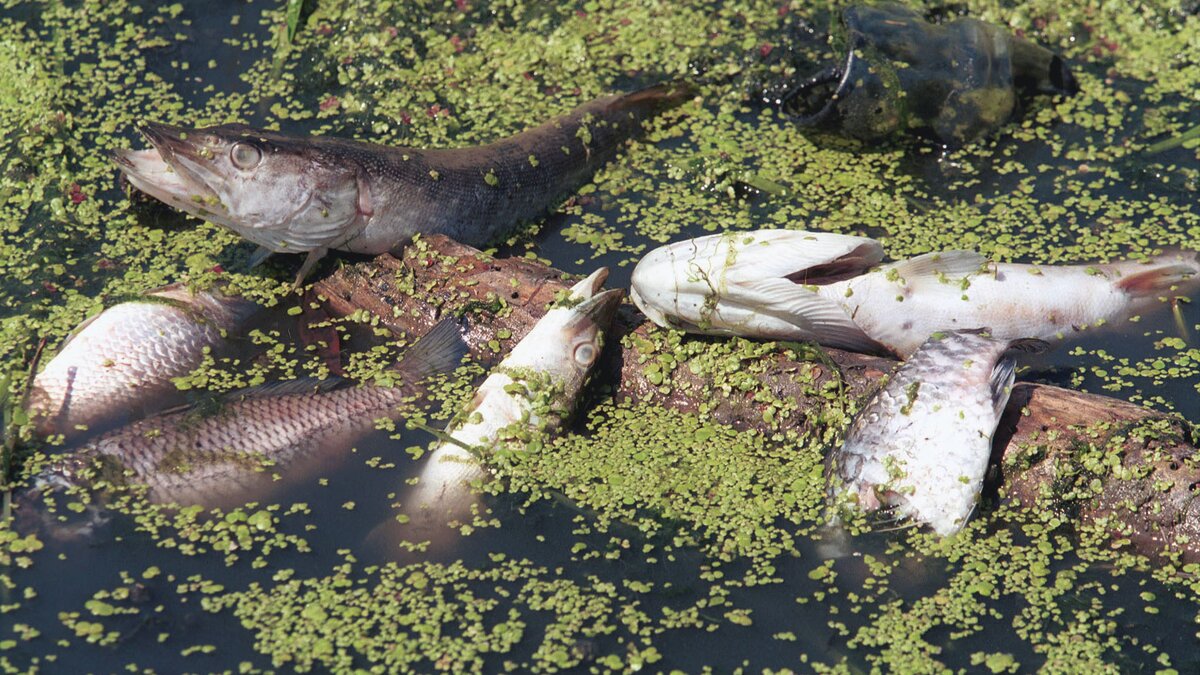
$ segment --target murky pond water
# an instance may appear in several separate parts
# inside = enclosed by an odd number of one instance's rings
[[[286,289],[300,261],[284,256],[248,272],[250,246],[228,232],[126,194],[106,153],[142,145],[134,126],[143,119],[198,126],[235,120],[294,133],[321,132],[398,144],[450,146],[483,142],[526,128],[598,95],[707,70],[701,100],[667,114],[561,210],[497,246],[498,255],[534,255],[575,274],[610,266],[609,287],[627,286],[633,261],[656,243],[723,230],[786,226],[878,236],[894,259],[946,248],[973,248],[1003,260],[1070,263],[1138,256],[1166,247],[1200,248],[1194,144],[1142,156],[1145,146],[1200,124],[1193,93],[1200,89],[1200,22],[1194,1],[1120,7],[1086,2],[966,3],[962,9],[1063,52],[1081,79],[1079,96],[1036,99],[998,135],[950,152],[917,138],[865,146],[805,135],[787,120],[749,100],[746,81],[785,41],[791,21],[826,11],[804,2],[306,2],[312,12],[289,45],[283,2],[4,2],[0,5],[0,358],[16,389],[40,339],[52,353],[80,320],[126,297],[181,278],[205,286],[220,278],[271,306],[239,363],[217,364],[233,373],[252,359],[274,377],[323,373],[331,357],[314,352],[313,319]],[[323,453],[314,472],[283,477],[255,501],[216,512],[163,509],[122,491],[110,495],[112,519],[90,536],[58,539],[14,520],[0,530],[0,669],[70,672],[310,669],[510,670],[797,671],[1193,672],[1200,668],[1196,566],[1147,559],[1111,543],[1100,526],[1078,527],[1070,508],[1025,510],[987,501],[964,533],[948,541],[908,528],[842,536],[821,527],[821,459],[847,419],[840,411],[826,436],[770,438],[732,431],[693,416],[613,400],[602,381],[586,395],[575,424],[555,442],[506,468],[472,523],[399,522],[431,434],[401,424]],[[1159,311],[1038,358],[1020,377],[1106,394],[1198,419],[1200,356],[1192,341],[1200,316],[1191,304]],[[354,336],[341,346],[352,375],[371,372],[397,354],[348,357],[388,341],[359,316],[342,323]],[[480,379],[477,367],[435,390],[430,425],[437,427]],[[745,189],[749,174],[789,188],[778,196]],[[362,258],[332,255],[317,270],[321,277]],[[189,389],[177,403],[206,395]]]

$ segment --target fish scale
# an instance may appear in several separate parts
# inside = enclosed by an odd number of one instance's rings
[[[307,252],[297,283],[329,249],[376,255],[396,249],[417,233],[442,233],[468,245],[483,246],[520,223],[536,219],[584,184],[600,166],[614,157],[624,141],[639,134],[644,121],[692,96],[690,87],[670,84],[597,99],[536,128],[482,146],[440,149],[393,147],[330,137],[292,137],[235,124],[191,130],[152,122],[141,129],[155,149],[144,151],[118,151],[114,157],[131,184],[139,190],[188,213],[232,229],[267,252]]]
[[[993,336],[1008,338],[1034,337],[1052,342],[1064,341],[1089,328],[1119,322],[1162,306],[1164,298],[1190,294],[1200,287],[1200,262],[1194,252],[1172,251],[1148,259],[1086,265],[1040,265],[992,262],[974,251],[950,250],[880,265],[884,252],[879,242],[863,237],[793,230],[760,230],[752,232],[731,232],[672,243],[649,252],[632,273],[631,297],[649,319],[660,326],[707,334],[810,341],[851,351],[909,356],[935,331],[987,328]]]
[[[42,435],[61,433],[72,437],[80,432],[78,427],[94,427],[118,417],[140,412],[143,408],[176,391],[172,379],[187,374],[200,364],[206,350],[222,343],[222,331],[233,331],[258,307],[251,302],[214,293],[193,293],[174,285],[149,293],[147,299],[117,304],[82,324],[35,379],[31,387],[29,410]]]
[[[557,432],[563,420],[569,416],[599,356],[604,337],[622,296],[622,290],[600,290],[609,272],[602,267],[570,289],[571,304],[550,309],[483,382],[464,411],[446,431],[450,438],[433,448],[416,485],[408,498],[410,513],[420,516],[423,522],[443,525],[466,516],[478,498],[471,485],[488,477],[485,461],[497,447],[510,443],[518,449],[525,445],[512,437],[525,433],[544,439]]]
[[[852,423],[842,447],[831,455],[829,470],[833,492],[848,492],[866,511],[891,506],[897,514],[929,524],[942,536],[961,529],[978,499],[991,450],[992,438],[1012,388],[1016,353],[1039,351],[1047,346],[1039,340],[996,340],[977,331],[958,331],[932,336],[876,393]]]
[[[235,493],[259,474],[265,461],[280,466],[296,463],[320,450],[336,446],[339,439],[353,439],[373,428],[376,419],[395,416],[397,407],[417,394],[416,383],[425,376],[454,368],[466,350],[454,322],[447,320],[430,332],[392,369],[403,379],[398,387],[370,385],[353,386],[341,380],[284,382],[248,390],[225,397],[212,413],[199,406],[170,412],[136,422],[107,433],[56,460],[41,477],[41,484],[86,482],[85,470],[96,465],[97,459],[125,482],[148,486],[151,500],[203,504]]]

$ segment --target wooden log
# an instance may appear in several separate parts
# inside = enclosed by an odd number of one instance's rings
[[[1128,546],[1152,556],[1200,561],[1200,461],[1191,427],[1186,421],[1114,399],[1040,384],[1019,383],[996,433],[994,452],[1000,499],[1059,509],[1081,523],[1094,523],[1112,532],[1113,546]],[[628,303],[617,316],[597,378],[612,387],[618,397],[699,414],[720,423],[769,435],[814,432],[835,436],[842,429],[829,429],[819,413],[834,400],[862,402],[897,364],[888,359],[802,345],[765,345],[754,356],[737,362],[740,374],[707,367],[687,358],[687,345],[702,341],[714,342],[710,352],[728,343],[712,338],[680,337],[679,350],[659,354],[647,334],[654,328]],[[466,339],[476,360],[493,364],[530,330],[552,299],[572,283],[564,274],[536,261],[515,258],[495,259],[438,235],[410,244],[401,260],[388,255],[345,267],[314,288],[331,314],[342,315],[364,310],[378,316],[382,326],[404,333],[424,332],[447,314],[465,315]],[[736,377],[754,377],[771,395],[751,397],[737,384]]]

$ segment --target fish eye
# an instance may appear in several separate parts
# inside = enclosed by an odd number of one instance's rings
[[[257,166],[262,158],[262,153],[258,148],[251,144],[239,142],[234,145],[230,152],[231,160],[236,167],[243,170],[251,169]]]
[[[577,364],[586,367],[591,365],[597,357],[597,351],[595,347],[592,343],[582,343],[575,348],[573,356]]]

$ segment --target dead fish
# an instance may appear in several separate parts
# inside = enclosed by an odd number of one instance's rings
[[[320,458],[319,450],[352,441],[372,428],[376,419],[395,416],[397,406],[417,396],[417,383],[429,375],[454,369],[467,350],[454,322],[448,319],[434,328],[404,355],[392,369],[401,379],[399,386],[354,385],[342,379],[288,381],[229,394],[214,406],[193,406],[141,420],[103,435],[58,458],[35,479],[34,492],[58,486],[93,483],[97,480],[147,486],[150,500],[165,503],[216,505],[243,498],[270,480],[270,467],[286,467],[293,471],[306,458]]]
[[[870,353],[888,353],[907,358],[931,334],[940,330],[987,328],[998,340],[1031,337],[1058,343],[1085,329],[1125,320],[1162,304],[1161,296],[1190,294],[1200,283],[1200,264],[1194,254],[1170,253],[1149,260],[1083,265],[1042,265],[994,263],[974,251],[951,251],[928,254],[876,267],[883,250],[874,240],[811,232],[767,230],[749,233],[729,233],[669,245],[649,253],[634,270],[632,298],[652,322],[693,332],[814,341],[828,346]]]
[[[792,113],[800,126],[824,130],[871,142],[915,128],[929,128],[943,144],[958,146],[967,143],[1002,127],[1019,110],[1021,98],[1038,94],[1073,95],[1080,88],[1063,58],[994,24],[967,17],[940,24],[927,22],[918,11],[897,3],[884,3],[848,5],[838,11],[830,42],[838,49],[837,64],[781,84],[778,100],[784,111]]]
[[[134,414],[176,390],[171,379],[185,375],[200,365],[206,351],[220,345],[228,332],[235,332],[259,307],[253,302],[215,292],[193,292],[181,285],[172,285],[148,293],[144,298],[115,305],[86,320],[68,337],[57,354],[33,380],[27,407],[38,432],[44,436],[60,434],[73,438],[85,430]]]
[[[830,455],[827,465],[832,494],[846,494],[858,507],[868,511],[890,507],[897,516],[917,520],[945,537],[962,529],[978,500],[991,451],[993,435],[1010,396],[1017,356],[1040,351],[1049,346],[1044,341],[1029,339],[995,339],[977,331],[956,331],[932,336],[878,391],[855,419],[841,448]]]
[[[385,146],[330,137],[291,137],[234,124],[192,130],[150,122],[140,129],[154,150],[117,152],[113,158],[135,188],[183,211],[230,228],[260,246],[258,260],[272,252],[308,253],[298,277],[300,281],[329,249],[376,255],[395,249],[416,233],[441,233],[468,245],[482,246],[521,222],[539,217],[588,180],[596,169],[613,157],[622,143],[640,132],[643,121],[691,96],[691,88],[670,84],[597,99],[543,125],[488,145],[449,149],[423,149]]]
[[[763,230],[752,232],[733,232],[687,240],[657,248],[642,258],[632,273],[631,298],[648,319],[663,327],[714,335],[735,335],[783,340],[806,340],[852,350],[871,352],[881,349],[835,304],[826,302],[809,289],[807,285],[836,282],[865,272],[882,260],[883,250],[877,242],[869,238],[837,234],[780,230]]]
[[[603,338],[624,293],[619,289],[600,291],[608,273],[603,267],[572,287],[568,298],[560,306],[549,310],[484,381],[462,414],[463,421],[447,429],[448,439],[434,448],[410,498],[411,512],[422,511],[424,516],[459,518],[466,514],[475,498],[469,484],[483,480],[487,474],[479,458],[486,457],[496,446],[524,433],[552,434],[570,414],[590,372],[602,350]]]

